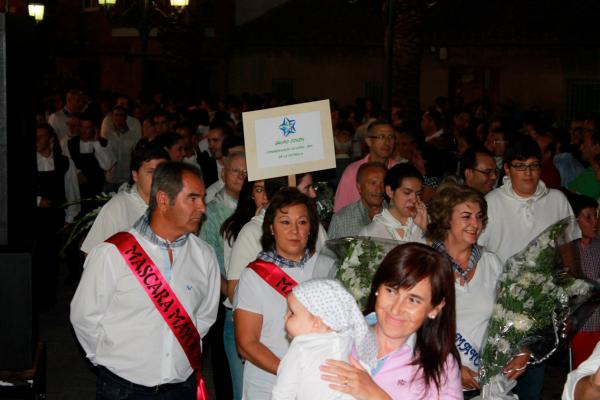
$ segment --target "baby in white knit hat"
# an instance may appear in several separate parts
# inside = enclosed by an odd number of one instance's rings
[[[289,349],[279,365],[276,384],[273,390],[272,400],[294,399],[301,400],[352,399],[351,396],[330,389],[327,382],[321,379],[322,373],[319,368],[328,359],[348,361],[354,345],[358,345],[366,336],[368,328],[363,316],[351,294],[337,280],[315,279],[298,284],[287,297],[288,311],[285,317],[285,328],[292,341]]]

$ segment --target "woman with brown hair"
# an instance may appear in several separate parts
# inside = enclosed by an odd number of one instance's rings
[[[456,294],[456,347],[461,358],[461,377],[465,400],[477,395],[479,390],[478,375],[481,353],[488,325],[497,298],[497,283],[503,267],[498,257],[494,254],[477,245],[477,241],[487,222],[487,204],[482,194],[474,189],[449,182],[441,186],[430,204],[429,211],[431,221],[428,227],[428,235],[432,242],[432,247],[446,255],[452,267]],[[515,357],[506,367],[505,372],[509,379],[515,379],[524,372],[528,356]]]
[[[397,246],[384,258],[374,276],[367,307],[367,320],[372,324],[367,338],[357,345],[356,359],[351,357],[350,363],[331,360],[320,369],[327,374],[322,379],[331,382],[330,388],[352,395],[356,399],[462,399],[458,359],[454,345],[455,333],[455,300],[452,271],[447,258],[430,247],[419,243],[408,243]]]
[[[316,207],[309,197],[296,188],[284,187],[272,197],[264,216],[261,241],[263,251],[242,271],[233,301],[234,313],[235,337],[239,353],[246,361],[243,374],[243,399],[270,399],[280,361],[289,346],[284,326],[284,316],[287,310],[286,294],[291,290],[295,283],[300,283],[315,277],[328,277],[333,267],[333,260],[325,256],[319,257],[316,251],[319,223]]]

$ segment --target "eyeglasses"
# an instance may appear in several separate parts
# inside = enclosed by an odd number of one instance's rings
[[[518,171],[524,171],[528,169],[531,171],[537,171],[541,169],[542,167],[541,163],[536,163],[528,164],[522,163],[518,163],[516,164],[510,164],[511,168],[513,168]]]
[[[491,175],[498,175],[499,173],[499,169],[495,168],[496,169],[482,169],[472,168],[473,170],[481,173],[489,177]]]
[[[230,168],[230,169],[228,168],[227,170],[232,173],[236,174],[241,177],[246,177],[247,175],[247,171],[246,169]]]
[[[383,140],[395,141],[395,135],[373,135],[368,137],[372,139]]]

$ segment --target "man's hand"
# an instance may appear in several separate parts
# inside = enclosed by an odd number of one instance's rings
[[[503,370],[504,373],[508,379],[513,379],[515,380],[525,373],[527,365],[531,355],[531,352],[527,350],[522,350],[522,353],[512,358],[507,364]]]
[[[41,197],[43,198],[40,199],[39,206],[37,207],[42,208],[50,208],[52,205],[52,201],[46,198]]]

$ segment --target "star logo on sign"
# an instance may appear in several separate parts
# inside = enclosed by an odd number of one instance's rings
[[[287,117],[284,117],[283,121],[280,125],[279,128],[282,132],[283,136],[286,137],[290,135],[291,134],[296,133],[295,126],[296,121]]]

